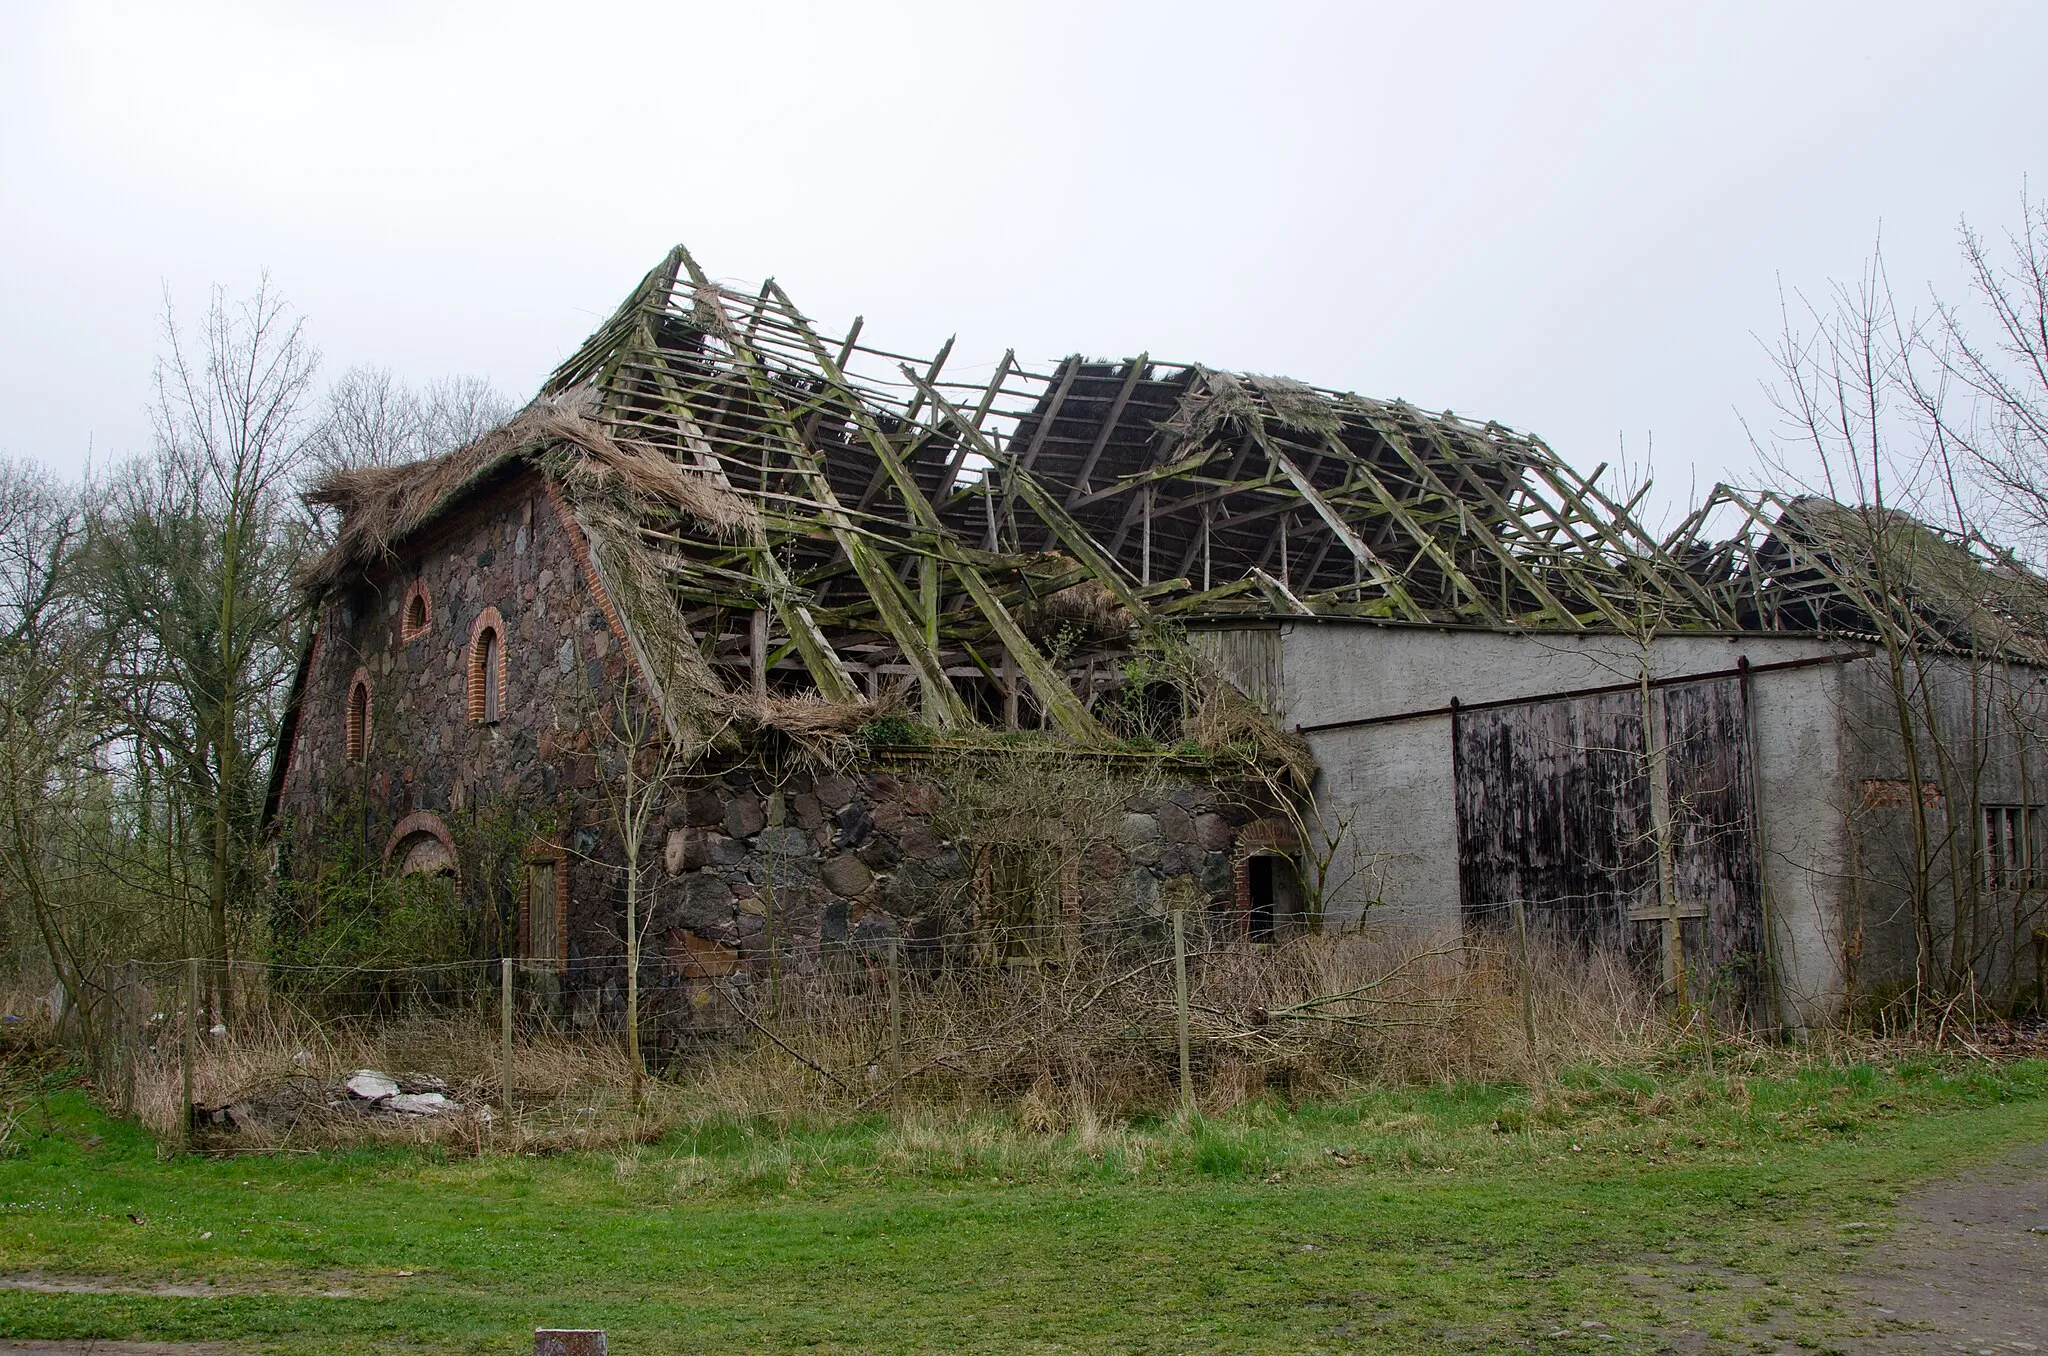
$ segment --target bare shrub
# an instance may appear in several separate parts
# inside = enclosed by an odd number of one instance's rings
[[[1170,930],[1156,917],[1098,933],[1086,945],[1028,962],[944,964],[941,952],[899,971],[898,1045],[892,1047],[886,953],[847,947],[808,974],[769,985],[706,988],[732,1019],[725,1033],[647,1084],[641,1106],[632,1105],[630,1061],[616,1036],[525,1025],[518,1034],[512,1114],[499,1103],[499,1017],[492,1003],[354,1021],[315,1020],[274,995],[253,998],[233,1032],[197,1035],[194,1100],[216,1107],[303,1083],[330,1087],[356,1068],[441,1077],[465,1114],[412,1120],[308,1112],[253,1132],[210,1134],[201,1147],[288,1150],[356,1142],[435,1143],[475,1152],[626,1146],[711,1122],[818,1126],[896,1111],[878,1149],[889,1162],[968,1154],[967,1127],[996,1125],[1003,1136],[1058,1137],[1092,1161],[1147,1152],[1124,1133],[1131,1117],[1167,1113],[1179,1103]],[[1308,935],[1265,947],[1200,934],[1191,941],[1191,1037],[1199,1106],[1212,1114],[1266,1099],[1336,1098],[1368,1085],[1529,1081],[1532,1070],[1520,1016],[1519,965],[1482,939],[1443,946],[1382,934]],[[1635,1064],[1678,1049],[1686,1037],[1621,958],[1538,942],[1533,997],[1541,1043],[1538,1070],[1566,1063]],[[138,1115],[159,1136],[176,1139],[181,1096],[179,1004],[170,991],[143,1002],[148,1038],[137,1065]]]

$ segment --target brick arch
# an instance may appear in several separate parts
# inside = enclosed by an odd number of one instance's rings
[[[394,827],[383,849],[382,864],[385,870],[391,870],[394,852],[409,840],[424,836],[435,840],[443,850],[448,868],[460,882],[460,861],[452,835],[439,815],[430,811],[417,811],[402,818]],[[398,865],[402,872],[405,867],[405,859],[401,858]]]
[[[400,637],[402,643],[409,643],[428,635],[432,629],[434,612],[431,596],[424,577],[415,578],[407,589],[400,611]],[[420,620],[415,624],[415,604]]]
[[[1291,855],[1302,850],[1295,825],[1285,818],[1276,816],[1262,819],[1247,825],[1239,832],[1233,850],[1235,858],[1240,862],[1250,856],[1266,854]]]
[[[505,706],[508,670],[508,637],[503,618],[495,605],[485,607],[473,622],[466,651],[467,682],[466,687],[468,716],[472,723],[484,723],[486,719],[486,676],[484,670],[485,658],[483,640],[486,630],[495,632],[497,639],[497,659],[496,688],[498,699],[497,718],[502,718]]]
[[[361,764],[367,761],[372,723],[371,718],[373,691],[370,675],[366,666],[359,666],[349,681],[344,711],[344,762],[351,765]],[[357,696],[360,691],[362,698],[359,712]]]

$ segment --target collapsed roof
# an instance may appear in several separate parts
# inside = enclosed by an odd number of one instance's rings
[[[915,686],[923,720],[940,728],[1036,719],[1086,743],[1104,740],[1098,698],[1121,684],[1132,631],[1158,639],[1178,622],[1272,614],[1553,629],[1849,629],[1840,610],[1867,600],[1839,578],[1846,554],[1814,545],[1815,511],[1717,489],[1715,501],[1745,505],[1753,530],[1727,544],[1703,540],[1704,511],[1659,541],[1620,503],[1534,438],[1499,425],[1197,364],[1068,358],[1039,371],[1006,354],[986,381],[948,371],[951,343],[924,359],[867,344],[862,321],[828,336],[772,281],[745,293],[715,282],[678,246],[546,383],[539,399],[503,430],[442,458],[388,471],[343,473],[315,492],[344,511],[340,539],[308,579],[317,589],[359,569],[511,459],[537,459],[569,493],[661,682],[711,691],[813,692],[834,703],[855,704],[902,680]],[[1817,586],[1836,606],[1810,605]]]
[[[1670,557],[1728,602],[1744,630],[1840,633],[1955,655],[1976,655],[2048,665],[2048,582],[2009,550],[1978,535],[1943,531],[1894,508],[1843,504],[1823,496],[1749,491],[1718,485],[1665,542]],[[1733,534],[1719,540],[1704,536],[1705,527],[1728,512],[1736,517]]]

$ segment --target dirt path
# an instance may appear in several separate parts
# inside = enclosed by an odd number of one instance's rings
[[[93,1276],[59,1275],[39,1271],[0,1276],[0,1290],[20,1290],[47,1294],[126,1295],[179,1298],[213,1298],[249,1295],[285,1295],[332,1299],[359,1298],[362,1292],[338,1285],[322,1286],[276,1282],[218,1285],[210,1281],[176,1282],[145,1282]],[[0,1354],[8,1349],[0,1344]]]
[[[1996,1163],[1920,1189],[1903,1198],[1886,1242],[1844,1279],[1842,1306],[1854,1326],[1870,1330],[1848,1349],[1877,1356],[1908,1352],[2048,1352],[2048,1145],[2039,1145]]]
[[[68,1341],[0,1341],[0,1356],[6,1356],[10,1353],[34,1353],[38,1356],[239,1356],[238,1352],[230,1348],[209,1344],[102,1341],[94,1338]]]

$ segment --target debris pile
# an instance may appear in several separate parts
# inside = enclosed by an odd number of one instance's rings
[[[488,1120],[491,1112],[480,1105],[473,1108],[451,1096],[445,1079],[421,1073],[390,1074],[362,1068],[335,1082],[307,1076],[293,1076],[259,1091],[248,1093],[215,1107],[194,1108],[195,1124],[237,1131],[284,1132],[310,1118],[326,1121],[347,1119],[398,1124],[425,1118],[444,1118],[472,1114]]]

